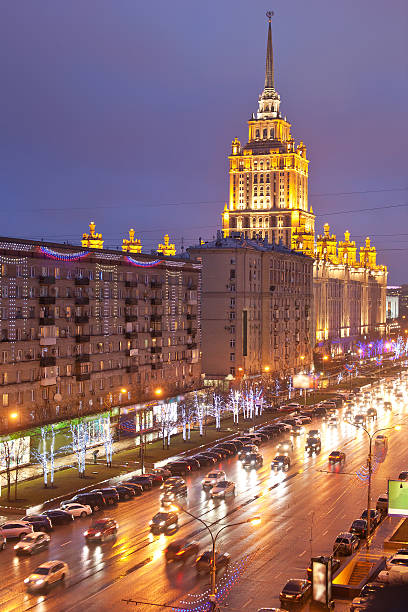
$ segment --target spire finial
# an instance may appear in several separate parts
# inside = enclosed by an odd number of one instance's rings
[[[265,84],[265,89],[274,89],[274,68],[273,55],[272,38],[272,34],[271,23],[274,12],[272,11],[267,11],[266,16],[268,20],[268,31],[267,50],[266,61]]]

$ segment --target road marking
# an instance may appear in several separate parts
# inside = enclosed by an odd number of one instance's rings
[[[297,556],[301,557],[305,554],[306,554],[307,551],[305,550]]]
[[[242,609],[246,608],[248,605],[249,604],[253,601],[253,598],[250,598],[242,607]]]
[[[324,536],[325,535],[328,533],[328,530],[325,530],[322,535]]]
[[[69,541],[62,543],[60,546],[62,547],[72,542],[70,541]]]

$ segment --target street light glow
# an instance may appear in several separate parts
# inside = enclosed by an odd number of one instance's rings
[[[250,517],[247,522],[253,525],[256,525],[260,523],[261,522],[261,518],[260,516],[256,516],[251,518]]]
[[[127,389],[125,388],[121,388],[120,392],[123,394],[127,393]]]
[[[269,366],[265,366],[264,368],[265,372],[269,372],[270,371],[270,367]]]
[[[400,431],[401,429],[401,425],[396,425],[394,429],[397,431]]]
[[[18,418],[18,412],[13,412],[9,414],[10,418],[14,420]]]
[[[154,394],[157,396],[161,396],[163,392],[164,391],[160,388],[157,388],[154,390]]]

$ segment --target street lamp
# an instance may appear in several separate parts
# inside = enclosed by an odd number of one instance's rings
[[[155,393],[156,397],[160,397],[162,395],[163,391],[161,388],[156,388],[154,391],[154,395]]]
[[[375,435],[382,431],[391,430],[395,430],[399,431],[401,429],[401,425],[392,426],[378,429],[371,433],[362,425],[357,425],[349,421],[345,421],[349,424],[352,425],[358,429],[362,429],[369,437],[369,450],[367,462],[368,466],[368,481],[367,504],[367,543],[366,546],[369,551],[370,539],[371,517],[370,518],[371,492],[372,464],[372,441]]]
[[[211,571],[211,592],[209,597],[212,604],[212,611],[214,612],[217,610],[216,603],[216,542],[220,533],[224,531],[227,528],[244,524],[258,525],[261,521],[261,516],[254,516],[246,520],[223,525],[214,535],[211,528],[215,523],[208,523],[199,517],[186,510],[184,507],[173,505],[173,509],[186,513],[194,519],[198,521],[203,525],[210,535],[212,543],[212,560],[210,569]]]

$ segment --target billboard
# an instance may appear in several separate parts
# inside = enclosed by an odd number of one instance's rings
[[[331,601],[332,591],[332,567],[331,558],[319,557],[321,558],[312,558],[312,600],[326,605]]]
[[[399,480],[388,480],[388,514],[391,516],[403,516],[408,517],[408,482]]]
[[[311,376],[304,374],[298,374],[293,376],[293,388],[295,388],[308,389],[313,387],[313,379]]]

